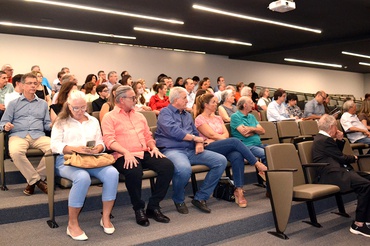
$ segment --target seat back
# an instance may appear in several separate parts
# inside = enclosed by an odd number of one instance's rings
[[[284,169],[288,168],[291,169],[297,169],[297,172],[293,172],[293,186],[305,184],[305,181],[302,166],[298,154],[294,145],[290,143],[284,143],[280,144],[276,144],[265,146],[265,152],[269,170],[273,170]]]
[[[291,143],[294,138],[299,136],[300,134],[298,126],[296,122],[294,121],[280,121],[276,123],[277,127],[277,130],[280,142],[285,143]]]
[[[100,112],[101,111],[95,111],[93,112],[92,113],[93,118],[94,116],[100,123],[100,116],[99,118]]]
[[[255,110],[252,110],[250,113],[254,115],[257,120],[257,121],[261,121],[261,118],[259,112]]]
[[[319,131],[317,122],[313,120],[309,120],[305,121],[300,121],[299,124],[300,134],[303,135],[310,135],[315,136]]]
[[[261,140],[263,144],[275,144],[279,143],[279,140],[275,124],[273,122],[265,121],[261,121],[260,124],[264,129],[266,134],[260,135]]]
[[[152,111],[138,111],[143,114],[147,120],[148,126],[151,127],[156,126],[157,124],[157,119],[156,114]]]
[[[91,115],[93,111],[92,102],[87,102],[87,105],[86,112]]]
[[[297,144],[299,156],[302,164],[304,164],[313,163],[312,156],[312,151],[313,141],[306,141]],[[309,183],[313,183],[313,182],[316,178],[317,175],[316,168],[308,168],[306,171],[307,182]]]
[[[260,112],[261,120],[262,121],[268,121],[267,116],[267,111],[263,110],[258,111]]]

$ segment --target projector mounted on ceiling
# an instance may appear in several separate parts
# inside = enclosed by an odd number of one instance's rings
[[[289,11],[294,10],[296,7],[295,2],[292,0],[276,0],[278,1],[271,2],[268,7],[270,10],[283,13]]]

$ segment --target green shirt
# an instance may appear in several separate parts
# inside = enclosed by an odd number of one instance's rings
[[[249,137],[244,137],[236,128],[242,125],[243,125],[251,127],[255,127],[260,124],[259,123],[253,114],[249,114],[245,115],[239,111],[237,111],[237,112],[231,115],[231,123],[230,121],[231,132],[232,136],[237,138],[241,140],[246,146],[257,146],[262,144],[259,134],[255,134]]]

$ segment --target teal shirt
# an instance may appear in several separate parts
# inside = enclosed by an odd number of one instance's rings
[[[237,111],[237,112],[231,115],[231,123],[230,121],[231,132],[232,136],[237,138],[241,140],[246,146],[257,146],[262,144],[260,137],[257,133],[249,137],[244,137],[236,128],[242,125],[253,127],[255,127],[260,124],[259,123],[255,117],[251,114],[245,115],[239,111]]]

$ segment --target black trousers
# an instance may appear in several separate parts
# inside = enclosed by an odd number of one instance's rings
[[[121,173],[125,176],[125,182],[131,201],[134,210],[143,209],[145,208],[145,202],[141,198],[142,181],[143,169],[149,169],[155,171],[158,175],[155,184],[154,191],[152,195],[149,199],[147,209],[160,209],[159,203],[162,201],[166,194],[173,176],[174,168],[173,163],[169,159],[165,158],[159,158],[151,157],[149,152],[144,152],[144,158],[142,159],[136,158],[138,162],[138,166],[131,169],[124,169],[123,166],[125,160],[124,157],[121,157],[116,160],[114,167]]]
[[[370,222],[370,175],[361,175],[361,176],[354,171],[350,171],[347,173],[349,173],[351,181],[351,186],[354,191],[357,195],[358,204],[357,205],[356,212],[356,216],[355,220],[361,222]]]

